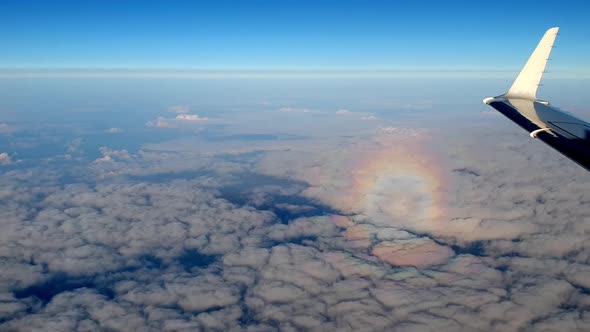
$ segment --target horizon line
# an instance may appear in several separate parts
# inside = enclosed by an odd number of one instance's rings
[[[147,78],[209,79],[220,78],[414,78],[501,78],[514,77],[521,69],[460,68],[450,69],[427,68],[423,69],[394,69],[390,68],[360,69],[234,69],[156,68],[52,68],[0,68],[0,78],[4,79],[11,78]],[[585,72],[565,70],[548,71],[547,78],[558,79],[590,79],[590,72]]]

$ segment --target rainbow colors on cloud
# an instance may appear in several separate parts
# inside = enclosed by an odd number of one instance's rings
[[[444,151],[448,137],[435,140],[436,134],[433,130],[385,127],[380,129],[376,135],[368,135],[362,140],[346,141],[336,147],[320,142],[312,147],[303,148],[297,153],[279,150],[268,154],[259,166],[261,171],[274,176],[287,176],[310,185],[302,194],[341,212],[341,216],[332,216],[332,221],[343,229],[342,235],[351,247],[364,248],[379,259],[392,265],[426,267],[443,263],[455,254],[451,248],[439,242],[459,244],[482,240],[513,238],[536,231],[533,224],[517,219],[507,221],[496,219],[485,201],[479,201],[480,197],[468,197],[470,186],[477,186],[478,182],[464,177],[452,169],[462,164],[447,158],[453,151]],[[462,183],[461,191],[454,183]]]
[[[445,165],[431,146],[431,138],[426,130],[395,128],[381,128],[380,133],[372,140],[344,149],[327,153],[320,160],[316,160],[306,168],[301,178],[310,184],[311,188],[306,191],[307,195],[320,200],[347,214],[367,217],[377,227],[401,227],[413,229],[422,229],[435,223],[439,223],[446,218],[448,183]]]
[[[332,222],[345,229],[342,233],[352,247],[370,249],[371,254],[379,259],[392,265],[426,267],[446,262],[454,253],[450,248],[439,244],[427,237],[421,237],[413,233],[426,233],[444,226],[446,215],[446,195],[448,183],[442,161],[432,149],[430,135],[424,130],[417,130],[397,128],[382,128],[376,138],[348,149],[334,152],[324,157],[323,161],[306,170],[306,180],[313,186],[307,193],[339,209],[351,217],[332,216]]]
[[[352,191],[363,213],[372,218],[381,226],[392,226],[419,227],[422,223],[440,222],[445,217],[445,188],[447,184],[440,160],[436,158],[435,152],[428,148],[429,137],[426,133],[419,131],[409,131],[401,129],[399,133],[390,131],[380,137],[377,145],[363,149],[361,157],[351,170]]]

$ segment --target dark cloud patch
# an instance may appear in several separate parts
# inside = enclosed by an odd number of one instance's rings
[[[295,212],[289,209],[278,207],[261,206],[260,208],[263,210],[268,210],[273,212],[277,217],[280,222],[287,225],[290,221],[300,217],[310,217],[316,215],[323,215],[315,207],[311,207],[302,211]]]
[[[244,201],[249,197],[244,197],[244,196],[262,191],[275,192],[280,192],[281,190],[289,190],[289,192],[299,192],[308,186],[305,182],[293,180],[251,172],[243,172],[238,175],[234,175],[229,182],[221,190],[222,196],[237,199],[241,197]]]
[[[581,294],[588,295],[590,295],[590,287],[585,287],[578,285],[574,285],[575,288],[579,290]]]
[[[206,255],[201,253],[197,250],[187,250],[178,257],[178,261],[183,268],[187,271],[191,271],[194,268],[203,268],[208,266],[214,263],[219,260],[219,255]]]
[[[480,175],[480,173],[472,169],[466,168],[456,168],[458,169],[453,169],[453,172],[455,172],[462,175],[469,175],[479,177]]]
[[[457,254],[468,254],[476,256],[485,256],[485,242],[483,241],[473,241],[475,242],[467,243],[468,244],[462,246],[456,245],[452,245],[451,247],[455,252]]]
[[[138,260],[141,264],[141,267],[149,268],[158,269],[163,267],[163,263],[161,259],[153,255],[144,255],[138,258]]]
[[[273,212],[281,223],[286,224],[293,220],[300,218],[329,215],[338,213],[337,211],[325,205],[311,199],[299,196],[271,196],[265,204],[258,206],[258,209],[263,210],[267,210]]]
[[[160,173],[145,175],[132,175],[128,176],[129,180],[138,182],[161,183],[165,183],[176,180],[190,180],[202,177],[213,177],[217,175],[210,171],[202,170],[204,171],[186,171],[172,172]]]
[[[301,195],[302,191],[309,187],[304,182],[288,180],[281,178],[262,175],[254,173],[248,173],[240,176],[239,180],[220,189],[221,197],[237,205],[253,205],[260,210],[273,212],[274,214],[281,223],[286,224],[297,218],[319,216],[339,213],[336,210],[316,200]]]
[[[95,284],[94,278],[83,278],[71,277],[64,273],[58,273],[52,275],[50,279],[40,284],[33,285],[26,288],[14,291],[14,294],[17,299],[21,299],[31,297],[35,297],[45,304],[51,301],[58,294],[84,288],[95,290],[96,292],[109,298],[114,298],[114,292],[110,288]]]
[[[261,244],[262,247],[270,248],[276,246],[287,244],[293,244],[303,246],[314,244],[319,238],[318,236],[308,235],[310,236],[306,236],[290,237],[289,238],[279,241],[273,241],[271,240]]]

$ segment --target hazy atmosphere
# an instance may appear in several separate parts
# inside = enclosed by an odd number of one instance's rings
[[[582,118],[590,119],[588,55],[589,25],[574,13],[585,5],[569,5],[552,21],[539,21],[510,37],[506,45],[519,45],[507,51],[482,43],[513,28],[489,16],[472,31],[461,30],[479,21],[468,15],[464,27],[452,22],[440,42],[427,46],[437,27],[410,22],[408,15],[421,18],[436,17],[436,7],[422,16],[414,6],[374,1],[300,2],[239,1],[236,9],[229,5],[150,2],[144,14],[137,6],[89,1],[88,8],[60,1],[53,6],[26,0],[21,4],[0,3],[0,26],[5,27],[0,67],[0,331],[303,331],[584,331],[590,324],[590,174],[525,132],[480,100],[505,92],[546,28],[561,24],[562,49],[557,48],[539,96]],[[397,41],[396,16],[411,32]],[[241,31],[237,26],[251,15],[259,15]],[[184,47],[190,29],[198,30],[191,45]],[[483,8],[468,7],[454,15],[475,13]],[[145,23],[160,18],[161,29]],[[538,3],[549,18],[549,4]],[[452,39],[454,50],[441,46]],[[356,28],[340,29],[353,20]]]

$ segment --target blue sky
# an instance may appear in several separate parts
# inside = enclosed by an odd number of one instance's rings
[[[0,0],[0,331],[27,330],[84,331],[255,330],[403,330],[550,331],[590,325],[590,178],[586,171],[537,140],[481,100],[505,92],[546,28],[559,25],[562,29],[540,98],[590,120],[590,79],[588,7],[582,2],[487,2],[247,0],[183,1]],[[574,79],[553,79],[553,72],[569,72]]]
[[[485,4],[474,1],[286,1],[225,1],[4,1],[0,3],[0,69],[210,69],[233,70],[245,69],[348,70],[384,69],[403,70],[517,70],[548,27],[561,26],[561,33],[554,56],[560,60],[551,69],[555,71],[588,71],[587,55],[590,51],[590,24],[587,19],[589,5],[584,1],[497,1]]]

